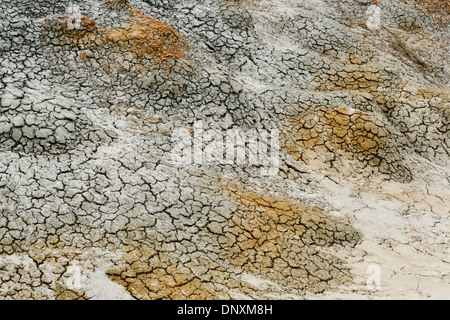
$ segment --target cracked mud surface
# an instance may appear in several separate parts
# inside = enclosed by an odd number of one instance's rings
[[[1,0],[0,9],[0,299],[340,299],[355,298],[450,299],[450,107],[448,35],[448,6],[434,12],[415,1],[378,0],[382,28],[373,30],[366,25],[367,12],[373,1],[292,0],[260,1],[191,0],[179,1],[155,0],[23,1]],[[241,130],[250,138],[257,132],[279,129],[280,147],[277,175],[261,175],[261,165],[193,161],[183,165],[173,164],[174,133],[181,128],[192,135],[200,121],[205,129],[220,131]],[[73,5],[80,9],[78,20],[70,20]]]

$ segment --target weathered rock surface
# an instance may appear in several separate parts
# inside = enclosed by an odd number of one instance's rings
[[[2,0],[0,4],[0,298],[5,299],[255,299],[376,298],[450,298],[450,109],[449,8],[444,1],[439,12],[414,1],[381,0],[377,1],[291,0],[230,1],[226,0],[94,0],[90,1]],[[210,144],[215,135],[204,137],[203,148],[194,150],[194,157],[181,165],[173,161],[176,131],[195,137],[199,123],[206,132],[239,132],[251,139],[264,132],[280,132],[275,174],[261,174],[265,163],[202,161],[196,156],[218,149],[222,160],[223,150]],[[263,138],[262,145],[273,151],[276,147]]]

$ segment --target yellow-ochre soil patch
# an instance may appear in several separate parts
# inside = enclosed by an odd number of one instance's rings
[[[111,269],[107,273],[110,279],[122,286],[135,298],[145,300],[168,299],[176,300],[183,299],[198,300],[211,299],[215,299],[227,296],[217,288],[213,282],[205,281],[205,276],[207,272],[211,275],[216,274],[216,282],[221,275],[225,274],[225,269],[221,268],[217,265],[207,264],[200,259],[200,261],[183,263],[169,254],[155,250],[156,244],[137,246],[132,245],[122,248],[124,263],[121,267]],[[208,266],[212,270],[207,270]]]

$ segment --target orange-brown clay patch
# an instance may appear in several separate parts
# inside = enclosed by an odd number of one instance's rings
[[[123,267],[109,270],[107,273],[110,279],[126,288],[129,293],[135,298],[145,300],[168,299],[178,300],[185,299],[197,300],[216,299],[227,296],[225,293],[215,287],[213,283],[205,282],[202,276],[207,272],[212,273],[220,272],[224,273],[224,269],[217,268],[211,271],[206,268],[207,264],[200,261],[184,264],[165,253],[158,252],[151,247],[144,245],[140,247],[134,247],[124,248],[125,251],[123,255],[124,263]]]
[[[111,9],[116,10],[120,8],[124,8],[129,6],[129,1],[127,0],[105,0],[103,3],[104,6]]]
[[[250,215],[248,216],[253,218],[249,221],[244,221],[242,215],[231,220],[231,224],[240,227],[251,235],[249,238],[256,239],[258,244],[264,243],[265,239],[274,239],[278,237],[283,237],[283,234],[275,234],[281,230],[290,229],[300,236],[306,245],[312,245],[329,246],[335,244],[339,244],[350,243],[354,245],[359,240],[358,232],[338,218],[325,214],[322,208],[304,203],[298,201],[294,202],[290,200],[268,195],[262,195],[234,184],[230,184],[225,187],[232,197],[240,203],[243,207],[244,211],[250,210]],[[334,233],[338,227],[345,231],[350,231],[349,234]],[[261,234],[268,232],[266,236]]]
[[[68,44],[82,48],[93,48],[106,45],[111,42],[127,49],[141,59],[151,56],[155,63],[165,66],[169,65],[170,61],[186,58],[189,51],[187,41],[171,26],[160,21],[151,18],[134,9],[130,9],[130,22],[123,27],[107,27],[96,25],[95,21],[86,17],[78,18],[79,22],[75,28],[71,22],[72,16],[62,16],[50,17],[46,19],[43,25],[44,29],[44,36],[60,44]]]
[[[224,237],[232,239],[223,254],[230,263],[245,271],[258,274],[282,284],[309,291],[318,292],[349,280],[346,269],[342,267],[342,262],[332,255],[323,253],[319,248],[335,245],[356,245],[360,239],[360,233],[342,220],[325,214],[321,208],[311,206],[305,203],[291,201],[274,196],[262,195],[235,185],[226,185],[226,191],[240,204],[240,208],[229,222],[229,226],[224,229]],[[222,243],[226,243],[226,239],[222,239]]]
[[[130,12],[132,21],[123,28],[110,28],[107,34],[107,39],[123,46],[127,46],[141,58],[148,54],[157,60],[165,62],[169,60],[185,58],[188,52],[186,40],[179,34],[175,30],[172,26],[148,17],[133,8]]]

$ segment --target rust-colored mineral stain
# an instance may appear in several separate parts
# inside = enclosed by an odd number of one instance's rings
[[[320,208],[316,206],[312,206],[302,201],[294,201],[271,195],[263,195],[231,183],[225,186],[225,190],[241,205],[242,217],[239,221],[240,225],[231,226],[231,228],[236,227],[260,236],[255,238],[260,238],[274,230],[276,234],[273,238],[277,238],[278,244],[281,244],[286,235],[284,231],[289,230],[293,235],[302,236],[309,230],[315,232],[320,232],[320,229],[329,230],[340,227],[356,236],[355,230],[339,219],[333,216],[329,216]],[[329,239],[331,244],[337,239]],[[345,238],[338,240],[346,242]]]
[[[162,62],[166,62],[170,60],[186,58],[188,51],[187,42],[173,27],[160,21],[151,18],[134,9],[130,9],[131,21],[123,28],[110,28],[106,39],[118,43],[123,46],[128,46],[130,50],[142,58],[147,54],[149,54],[158,61]]]

